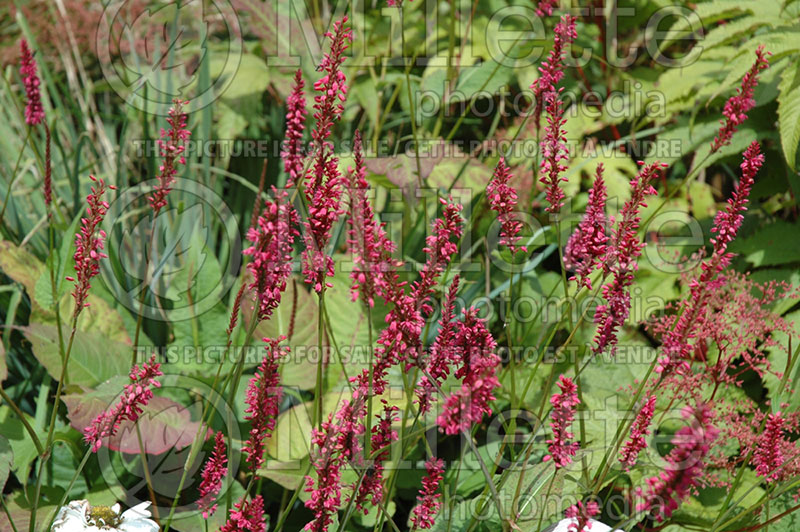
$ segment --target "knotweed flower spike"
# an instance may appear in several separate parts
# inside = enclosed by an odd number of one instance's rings
[[[242,452],[248,455],[246,459],[251,471],[255,471],[263,464],[264,442],[271,434],[274,428],[279,411],[279,405],[282,394],[280,383],[279,365],[282,357],[286,355],[286,349],[279,345],[286,337],[275,339],[263,338],[267,352],[254,376],[250,381],[246,393],[246,401],[247,405],[245,419],[249,421],[251,426],[249,437],[242,448]]]
[[[589,199],[585,213],[579,225],[569,239],[564,252],[564,262],[565,268],[575,273],[570,279],[578,282],[579,286],[584,286],[590,290],[592,289],[589,275],[600,263],[607,251],[607,243],[609,239],[606,233],[606,227],[609,221],[605,213],[605,207],[607,194],[603,177],[604,167],[602,163],[598,163],[594,182],[589,194]]]
[[[640,161],[641,171],[631,180],[631,197],[623,206],[620,213],[620,220],[612,234],[602,266],[605,275],[611,273],[613,277],[611,282],[603,286],[602,292],[606,303],[597,306],[595,316],[597,328],[593,353],[600,353],[610,346],[612,355],[616,351],[618,329],[627,319],[630,309],[630,295],[628,291],[634,280],[634,273],[637,268],[637,259],[645,245],[637,236],[640,221],[639,212],[641,208],[647,206],[645,199],[647,195],[655,195],[656,191],[650,184],[659,170],[668,166],[657,161],[649,166]]]
[[[536,7],[536,15],[540,17],[552,15],[554,8],[558,7],[559,1],[557,0],[538,0]]]
[[[556,92],[556,87],[564,76],[564,70],[563,60],[566,49],[577,37],[575,24],[577,19],[570,15],[563,15],[554,29],[554,35],[553,46],[547,58],[538,68],[540,75],[530,86],[534,93],[535,104],[533,115],[533,122],[538,131],[542,109],[546,99],[546,95],[552,92]]]
[[[363,478],[359,487],[355,502],[356,509],[362,510],[365,515],[370,511],[364,506],[365,501],[370,501],[374,507],[383,502],[383,478],[384,464],[390,453],[390,445],[399,438],[397,432],[392,428],[392,424],[400,420],[396,414],[398,407],[388,405],[387,401],[382,399],[383,409],[381,414],[377,415],[378,423],[371,428],[371,447],[373,455],[372,463],[367,464],[368,469]]]
[[[591,532],[592,526],[592,518],[600,513],[599,504],[595,501],[587,501],[585,504],[580,501],[574,505],[569,507],[565,512],[565,517],[576,520],[567,525],[569,532]]]
[[[33,126],[42,123],[45,117],[40,94],[40,80],[38,75],[36,62],[26,40],[21,38],[20,43],[20,73],[25,88],[27,100],[25,110],[25,120],[28,125]]]
[[[247,267],[254,279],[248,287],[255,293],[257,316],[258,320],[266,320],[271,316],[273,311],[279,304],[286,287],[286,282],[292,271],[292,248],[295,238],[298,234],[297,227],[298,222],[296,211],[288,202],[288,193],[284,190],[278,190],[273,187],[273,199],[265,202],[264,208],[257,220],[257,225],[248,229],[247,238],[253,244],[242,253],[253,258]]]
[[[635,465],[637,459],[639,454],[646,446],[646,436],[650,434],[649,427],[655,412],[656,396],[652,395],[648,399],[637,415],[631,428],[630,433],[630,437],[621,451],[620,456],[620,462],[626,471]]]
[[[302,177],[304,156],[303,135],[306,117],[306,101],[304,95],[304,82],[300,68],[295,73],[293,90],[287,99],[286,128],[285,137],[282,147],[281,156],[284,162],[284,168],[288,176],[286,188],[294,188]]]
[[[760,476],[764,477],[769,482],[773,482],[779,479],[780,475],[780,470],[784,463],[784,457],[781,449],[783,438],[784,419],[779,411],[768,416],[763,432],[755,448],[753,456],[753,463],[756,468],[756,473]]]
[[[325,279],[334,275],[333,259],[326,252],[332,227],[342,212],[340,204],[342,189],[341,177],[338,168],[338,160],[333,154],[333,146],[329,139],[334,124],[341,116],[348,89],[345,76],[340,68],[345,58],[343,54],[352,40],[351,30],[345,27],[347,16],[334,24],[334,31],[326,34],[331,40],[331,47],[322,60],[319,68],[326,74],[313,85],[318,94],[314,98],[314,117],[317,123],[311,134],[314,146],[314,162],[307,177],[305,190],[308,203],[308,218],[305,224],[304,240],[306,248],[303,252],[303,273],[306,281],[318,294],[332,285]]]
[[[175,98],[173,104],[168,113],[167,122],[169,126],[168,130],[161,129],[160,138],[157,142],[162,160],[157,178],[158,182],[153,192],[148,199],[155,216],[167,203],[167,197],[175,181],[178,170],[177,165],[185,165],[185,143],[191,135],[190,131],[186,128],[187,116],[183,111],[183,107],[189,103]]]
[[[438,514],[441,504],[438,500],[442,495],[437,492],[443,476],[444,468],[444,464],[442,460],[434,457],[430,457],[425,464],[427,474],[422,480],[422,487],[417,498],[418,503],[412,510],[411,522],[417,528],[426,530],[432,528],[435,522],[436,515]]]
[[[704,459],[708,454],[719,432],[712,424],[713,416],[711,409],[706,405],[700,405],[694,408],[690,406],[683,408],[682,415],[690,424],[677,431],[672,441],[673,449],[665,459],[668,463],[666,468],[660,475],[646,479],[647,489],[646,493],[641,488],[636,491],[638,495],[644,497],[644,502],[638,505],[637,511],[646,511],[658,521],[663,521],[671,516],[683,500],[689,496],[698,484],[705,467]]]
[[[580,443],[571,441],[573,435],[569,430],[575,414],[575,409],[580,402],[577,393],[577,387],[570,378],[561,375],[558,384],[561,393],[553,394],[550,400],[552,408],[550,425],[553,433],[552,439],[547,440],[549,454],[544,457],[544,461],[552,460],[557,468],[562,468],[572,463],[572,458],[577,453]]]
[[[485,321],[477,317],[477,309],[471,308],[465,310],[461,321],[456,322],[453,344],[453,355],[460,358],[460,366],[455,373],[455,377],[461,380],[461,388],[446,398],[442,411],[437,420],[440,430],[451,436],[467,430],[475,424],[480,422],[484,414],[491,414],[489,403],[495,399],[494,392],[500,384],[495,372],[500,365],[500,357],[495,354],[496,342],[486,327]]]
[[[227,459],[227,451],[223,432],[216,432],[214,449],[212,454],[206,462],[201,475],[201,482],[198,490],[200,496],[196,503],[198,507],[201,511],[204,519],[208,519],[216,511],[217,507],[216,498],[221,490],[223,479],[228,474]]]
[[[348,169],[349,183],[350,209],[348,236],[347,241],[354,265],[350,276],[352,280],[351,293],[353,302],[360,296],[366,305],[373,308],[375,294],[380,295],[388,302],[391,290],[388,285],[391,281],[387,278],[395,268],[391,256],[396,247],[386,233],[383,224],[377,221],[368,195],[370,189],[366,179],[366,170],[360,132],[356,130],[354,138],[354,169]]]
[[[516,246],[520,238],[518,234],[522,229],[522,222],[515,219],[517,203],[517,192],[509,183],[512,175],[502,156],[495,170],[493,177],[487,186],[486,193],[489,200],[491,209],[498,213],[498,218],[501,225],[499,244],[507,246],[513,256],[517,250],[527,251],[525,246]]]
[[[723,110],[724,119],[720,121],[721,126],[711,146],[712,153],[729,144],[733,135],[737,131],[737,127],[747,119],[747,113],[754,107],[756,103],[753,97],[754,91],[758,83],[758,74],[769,66],[769,52],[764,53],[764,46],[760,45],[756,51],[756,61],[744,76],[736,94],[727,101]]]
[[[674,326],[666,332],[662,340],[662,354],[656,372],[663,373],[676,369],[683,371],[688,369],[688,361],[694,348],[690,342],[702,327],[705,310],[713,291],[718,288],[715,278],[729,265],[733,255],[727,251],[728,244],[734,239],[743,220],[743,216],[754,181],[755,176],[763,164],[764,156],[760,152],[760,145],[755,140],[745,151],[741,165],[742,176],[725,208],[717,213],[711,232],[716,236],[710,240],[714,248],[710,257],[701,263],[701,274],[689,283],[690,296],[682,300],[678,309],[679,316]]]
[[[545,136],[541,143],[541,149],[542,159],[540,165],[541,182],[545,184],[546,197],[550,205],[544,209],[551,214],[557,214],[563,205],[565,195],[559,183],[568,180],[560,175],[568,168],[563,162],[569,159],[568,155],[564,127],[566,120],[563,115],[562,103],[559,97],[559,92],[554,91],[544,94],[546,104],[547,116],[547,124],[545,130]]]
[[[108,256],[102,252],[106,235],[99,227],[105,216],[109,205],[103,198],[107,188],[112,190],[116,188],[110,185],[106,186],[103,180],[90,176],[91,180],[96,184],[91,187],[91,192],[87,197],[87,203],[86,216],[82,218],[80,231],[75,235],[74,271],[75,269],[75,277],[65,277],[69,281],[74,282],[75,286],[72,295],[75,301],[74,315],[80,313],[82,309],[89,305],[86,301],[91,284],[91,279],[99,274],[99,260]]]
[[[316,473],[316,480],[311,476],[306,477],[305,491],[310,495],[304,506],[313,512],[314,518],[304,526],[304,530],[314,532],[322,532],[327,531],[341,503],[341,469],[346,462],[346,457],[351,454],[352,447],[343,443],[339,435],[344,432],[355,435],[358,430],[348,426],[341,427],[332,420],[334,415],[330,414],[327,421],[323,422],[320,429],[312,428],[311,447],[311,460]],[[356,443],[358,438],[352,438]],[[356,425],[363,427],[360,423]]]
[[[160,370],[160,364],[155,361],[155,355],[153,355],[148,362],[142,364],[141,368],[134,365],[129,374],[130,384],[125,386],[116,405],[110,410],[100,413],[89,426],[84,429],[84,440],[91,446],[92,452],[97,452],[103,444],[103,440],[114,436],[121,423],[126,420],[136,422],[143,409],[153,397],[152,388],[160,387],[160,383],[155,379],[163,374]]]
[[[245,531],[254,532],[266,532],[266,523],[264,513],[263,499],[261,495],[256,496],[249,501],[246,500],[247,494],[245,494],[242,500],[234,504],[234,508],[231,508],[227,522],[220,528],[220,532],[241,532]]]

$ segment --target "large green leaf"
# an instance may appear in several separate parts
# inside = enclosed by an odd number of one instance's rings
[[[3,490],[11,470],[13,463],[13,451],[6,437],[0,435],[0,493]]]
[[[113,377],[127,374],[130,368],[131,346],[108,339],[97,334],[76,331],[68,366],[68,384],[92,387]],[[56,326],[34,323],[23,329],[26,338],[31,342],[33,352],[37,359],[47,370],[54,379],[58,380],[61,374],[62,362],[58,345],[58,335]],[[69,331],[64,328],[64,341],[66,346]]]
[[[779,131],[785,159],[792,170],[797,170],[797,153],[800,142],[800,63],[794,67],[789,66],[783,71],[782,80],[779,86],[780,94],[778,98]]]

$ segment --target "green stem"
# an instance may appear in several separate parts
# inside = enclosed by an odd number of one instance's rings
[[[44,449],[35,431],[29,423],[21,410],[5,391],[0,386],[0,396],[11,408],[17,415],[23,424],[37,450],[37,454],[40,456],[44,453]]]
[[[315,394],[314,424],[321,430],[323,419],[323,411],[324,373],[323,369],[324,365],[323,342],[324,332],[324,303],[325,287],[324,285],[319,293],[318,326],[318,356],[316,377]]]

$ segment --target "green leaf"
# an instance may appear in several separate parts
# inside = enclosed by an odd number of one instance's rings
[[[304,482],[309,460],[307,457],[301,460],[295,460],[286,462],[277,460],[266,460],[263,466],[257,471],[258,475],[262,476],[271,480],[283,487],[290,490],[294,490],[300,487]]]
[[[246,53],[241,56],[239,64],[234,66],[227,56],[221,55],[216,55],[211,59],[210,68],[212,79],[222,76],[232,76],[233,78],[221,97],[230,100],[253,94],[260,94],[269,86],[269,70],[264,60],[253,54]],[[231,71],[232,67],[236,70]]]
[[[13,457],[11,470],[21,479],[27,479],[30,471],[30,465],[38,456],[35,445],[31,441],[30,436],[23,424],[13,411],[3,404],[0,408],[0,432],[10,445]],[[26,415],[26,419],[34,429],[42,443],[46,440],[47,435],[45,430],[37,426],[33,417]]]
[[[6,437],[0,435],[0,492],[2,492],[10,473],[13,462],[13,451]]]
[[[731,251],[744,255],[745,259],[756,267],[786,264],[800,261],[800,247],[785,244],[787,235],[795,234],[798,226],[782,221],[777,221],[763,228],[746,238],[735,240],[730,247]]]
[[[70,291],[71,283],[66,282],[65,278],[68,266],[72,266],[74,262],[72,258],[74,254],[74,240],[72,237],[77,231],[83,213],[79,213],[75,218],[70,226],[66,231],[56,258],[55,255],[48,257],[47,263],[36,283],[35,288],[34,297],[41,306],[49,310],[53,310],[53,292],[49,269],[49,263],[55,256],[56,262],[54,273],[56,288],[56,296],[59,300]]]
[[[76,331],[68,368],[68,384],[92,387],[113,377],[127,374],[130,368],[131,346],[108,339],[96,334]],[[47,370],[54,379],[58,380],[61,374],[62,362],[58,345],[58,335],[56,326],[34,323],[23,328],[23,332],[32,345],[32,350],[36,358]],[[64,329],[65,345],[70,332]]]
[[[782,80],[779,86],[780,94],[778,98],[779,131],[784,155],[788,164],[792,170],[797,170],[797,160],[798,144],[800,144],[800,65],[794,68],[788,66],[783,72]]]
[[[7,241],[0,241],[0,269],[10,278],[24,286],[28,294],[32,299],[35,292],[35,286],[44,268],[41,262],[33,255],[26,250]]]
[[[492,60],[488,60],[478,65],[463,68],[460,73],[455,90],[447,100],[448,104],[461,101],[469,102],[476,97],[487,97],[496,93],[512,79],[513,69],[507,66],[499,64]]]

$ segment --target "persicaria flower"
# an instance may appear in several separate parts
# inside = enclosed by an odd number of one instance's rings
[[[92,452],[97,452],[102,445],[104,439],[115,435],[120,424],[126,420],[133,422],[137,421],[142,410],[153,396],[152,388],[157,388],[161,384],[155,379],[163,374],[160,370],[160,364],[155,361],[155,355],[153,355],[148,362],[142,364],[141,368],[137,365],[133,366],[129,374],[130,384],[126,385],[117,403],[112,409],[100,413],[84,431],[84,438],[87,444],[91,445]]]
[[[306,248],[303,252],[303,271],[306,281],[318,293],[331,284],[325,279],[334,275],[334,264],[326,249],[329,242],[331,229],[341,213],[340,204],[342,189],[341,177],[338,168],[338,159],[333,156],[333,146],[329,140],[334,122],[338,120],[344,110],[343,103],[346,99],[347,90],[346,79],[340,68],[345,58],[343,54],[352,40],[351,30],[343,25],[348,21],[346,17],[335,23],[333,33],[326,34],[331,40],[331,49],[325,55],[319,67],[326,74],[313,85],[318,93],[314,99],[316,125],[311,134],[314,144],[314,163],[309,173],[305,192],[309,205],[304,237]]]
[[[432,529],[437,515],[442,504],[438,501],[442,494],[437,493],[444,471],[444,464],[442,460],[434,457],[430,457],[425,464],[427,475],[422,480],[422,487],[417,498],[418,503],[412,511],[411,521],[416,528],[423,529]]]
[[[564,67],[563,63],[565,48],[577,38],[577,34],[575,26],[576,18],[570,15],[563,15],[554,29],[554,35],[553,46],[547,58],[538,69],[540,74],[539,78],[534,81],[530,87],[534,92],[535,104],[533,115],[533,120],[538,132],[542,108],[547,94],[556,91],[556,86],[564,76]],[[549,3],[549,0],[544,1]]]
[[[196,503],[198,507],[201,511],[204,519],[208,519],[216,511],[217,507],[215,500],[221,489],[223,479],[228,472],[227,463],[227,453],[224,435],[221,431],[216,433],[214,449],[211,457],[207,460],[201,473],[201,483],[199,487],[199,492],[200,496]]]
[[[370,499],[373,505],[377,505],[383,501],[383,480],[384,462],[389,456],[391,444],[399,438],[397,432],[392,428],[392,424],[398,420],[396,414],[398,407],[388,405],[387,401],[382,399],[383,407],[383,412],[377,415],[378,423],[371,428],[371,446],[373,457],[359,487],[355,502],[355,508],[363,510],[365,516],[369,510],[363,504]]]
[[[552,408],[550,425],[553,433],[552,439],[547,440],[549,453],[543,461],[553,460],[556,468],[562,468],[570,464],[579,447],[579,443],[570,441],[573,437],[570,427],[574,417],[576,407],[580,403],[577,393],[577,387],[570,378],[561,375],[558,384],[560,392],[552,395],[550,400]]]
[[[580,286],[584,286],[591,290],[590,274],[599,263],[600,259],[606,254],[608,238],[606,234],[606,226],[608,222],[605,212],[605,206],[607,194],[603,176],[604,167],[602,163],[598,163],[596,174],[592,188],[589,193],[589,199],[585,213],[580,223],[569,239],[564,251],[564,266],[575,273],[569,280],[576,280]]]
[[[284,190],[279,191],[273,187],[273,199],[265,202],[264,208],[257,220],[257,225],[248,229],[247,238],[253,244],[242,253],[251,256],[252,260],[247,267],[254,279],[248,287],[255,292],[257,303],[257,319],[262,320],[268,319],[279,304],[288,278],[292,271],[292,246],[295,238],[298,234],[296,227],[298,222],[296,212],[288,200],[288,193]]]
[[[760,476],[764,476],[767,482],[772,482],[776,480],[780,477],[780,468],[783,466],[784,458],[781,448],[783,437],[784,420],[781,413],[777,412],[768,416],[763,432],[760,437],[754,451],[753,462],[756,467],[756,473]]]
[[[658,521],[663,521],[671,516],[683,500],[689,496],[693,488],[697,485],[705,466],[704,461],[719,432],[712,424],[713,416],[708,405],[700,405],[694,408],[687,406],[682,413],[683,417],[689,421],[689,425],[678,430],[672,440],[674,447],[665,459],[668,463],[666,468],[660,475],[648,478],[646,482],[648,489],[646,495],[642,489],[637,489],[637,494],[644,497],[644,502],[637,506],[637,511],[648,511]]]
[[[760,45],[756,51],[756,61],[744,76],[736,94],[729,99],[724,106],[723,113],[725,119],[720,121],[721,126],[711,146],[711,154],[729,143],[738,126],[747,119],[747,113],[754,107],[756,102],[753,97],[754,91],[758,83],[758,74],[769,66],[769,52],[764,53],[764,46]]]
[[[383,224],[376,221],[374,212],[368,196],[369,185],[366,179],[366,172],[360,132],[356,130],[354,138],[354,169],[348,169],[349,183],[350,210],[348,236],[347,242],[354,262],[353,270],[350,275],[352,282],[351,291],[353,302],[360,296],[369,307],[374,307],[374,297],[377,293],[388,300],[390,289],[387,285],[391,282],[387,278],[395,268],[391,256],[395,246],[387,235]]]
[[[536,8],[536,13],[539,17],[552,15],[554,8],[558,6],[558,0],[538,0]]]
[[[91,193],[87,197],[87,203],[86,216],[82,218],[80,231],[76,234],[75,241],[76,250],[73,257],[75,262],[74,268],[76,273],[74,277],[65,277],[69,281],[74,281],[75,287],[72,293],[75,303],[75,314],[79,313],[87,305],[86,300],[91,285],[90,280],[99,273],[99,260],[108,257],[103,252],[106,233],[99,228],[110,205],[102,199],[106,191],[106,183],[102,180],[90,175],[90,179],[96,184],[91,187]],[[109,185],[107,188],[114,190],[114,186]]]
[[[600,353],[610,346],[613,354],[616,348],[618,330],[628,317],[630,309],[630,295],[627,288],[634,282],[634,273],[638,267],[637,260],[644,246],[637,236],[640,221],[639,212],[642,207],[646,207],[645,196],[657,194],[651,183],[658,171],[668,166],[657,161],[649,165],[645,165],[640,161],[641,171],[631,180],[631,197],[623,206],[620,213],[620,220],[612,235],[602,266],[605,274],[613,273],[612,281],[603,287],[603,293],[606,303],[597,306],[595,316],[597,328],[593,353]]]
[[[590,532],[592,527],[591,518],[599,514],[600,512],[599,504],[595,501],[587,501],[585,504],[580,501],[574,505],[569,507],[565,512],[565,517],[576,520],[568,525],[569,532]]]
[[[320,429],[312,428],[311,447],[311,460],[316,473],[316,481],[312,476],[307,476],[305,490],[311,495],[305,503],[306,507],[314,513],[314,519],[305,525],[304,530],[315,532],[325,532],[333,521],[333,515],[337,512],[341,502],[341,469],[347,456],[346,449],[351,447],[341,445],[339,426],[333,421],[333,416],[329,415],[328,420],[322,423]]]
[[[26,40],[21,38],[20,43],[20,72],[26,93],[27,101],[25,109],[25,120],[28,125],[33,126],[37,125],[43,121],[45,116],[41,101],[40,88],[40,80],[38,75],[36,62]]]
[[[234,508],[231,508],[227,522],[220,528],[220,532],[241,532],[245,531],[254,532],[266,532],[266,526],[264,512],[263,499],[261,495],[256,496],[249,501],[246,500],[247,494],[245,494],[241,500],[234,504]]]
[[[662,356],[655,371],[662,373],[677,369],[682,372],[688,369],[688,361],[694,348],[690,342],[703,325],[703,317],[710,297],[715,288],[715,279],[730,263],[734,254],[727,251],[727,246],[735,237],[741,225],[748,198],[753,185],[755,176],[763,164],[764,157],[756,140],[745,151],[741,165],[742,176],[725,208],[717,213],[711,231],[716,236],[710,240],[713,245],[712,255],[701,263],[699,276],[691,280],[689,297],[681,301],[678,309],[679,315],[674,326],[667,330],[662,340]]]
[[[527,251],[525,246],[516,246],[519,239],[518,233],[522,230],[522,222],[515,219],[515,211],[517,204],[517,192],[509,183],[512,175],[502,156],[495,170],[493,177],[487,186],[487,196],[489,200],[491,209],[497,212],[501,226],[499,244],[508,246],[513,256],[517,250]]]
[[[568,157],[564,127],[566,120],[563,115],[562,103],[559,97],[559,92],[553,91],[544,94],[547,107],[547,125],[545,129],[545,137],[541,143],[542,159],[540,165],[541,176],[540,180],[546,185],[546,197],[550,205],[544,209],[551,214],[559,212],[564,203],[565,194],[560,186],[560,182],[568,180],[560,175],[568,168],[563,163]]]
[[[455,373],[455,377],[462,380],[460,389],[446,398],[441,414],[437,418],[437,423],[442,431],[450,435],[457,434],[480,422],[484,414],[491,414],[489,403],[495,399],[493,392],[500,384],[495,371],[500,365],[500,358],[495,354],[496,342],[486,327],[484,320],[477,317],[477,309],[471,308],[464,311],[463,319],[456,323],[453,345],[454,355],[461,357],[461,364]]]
[[[621,451],[620,461],[624,469],[628,470],[635,465],[638,455],[646,446],[646,436],[650,434],[649,426],[655,413],[656,396],[652,395],[648,399],[637,415],[631,428],[630,433],[630,437]]]
[[[304,95],[304,82],[301,69],[298,69],[295,74],[293,90],[287,99],[286,130],[281,155],[284,162],[284,168],[288,175],[287,188],[293,187],[302,176],[303,170],[303,133],[305,126],[306,112],[306,101]]]
[[[168,130],[161,129],[161,138],[157,141],[162,162],[159,168],[158,183],[153,192],[148,198],[151,207],[156,215],[167,203],[166,197],[169,193],[177,175],[177,164],[185,165],[185,141],[189,139],[191,132],[186,128],[187,116],[183,111],[183,106],[189,103],[175,98],[173,104],[168,113],[167,122],[170,126]]]
[[[286,350],[279,345],[286,337],[276,339],[263,338],[267,353],[254,376],[250,381],[246,393],[246,402],[247,406],[245,419],[249,421],[251,426],[249,437],[241,451],[248,455],[246,460],[253,472],[263,464],[264,443],[274,429],[279,410],[279,405],[282,394],[280,383],[279,363]]]

